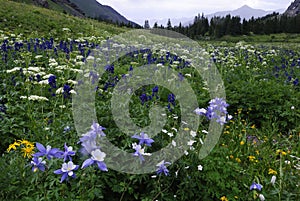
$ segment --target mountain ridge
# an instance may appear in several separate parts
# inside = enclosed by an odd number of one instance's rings
[[[265,16],[274,12],[278,12],[280,13],[284,12],[284,9],[280,9],[273,11],[270,10],[268,11],[261,9],[256,9],[249,6],[245,4],[245,5],[233,10],[223,11],[216,12],[211,14],[205,15],[204,16],[210,20],[212,18],[216,16],[223,17],[230,14],[232,16],[240,16],[241,20],[245,18],[247,20],[251,19],[252,17],[256,18]],[[193,20],[189,20],[191,21],[184,22],[183,25],[185,26],[193,23]]]
[[[284,13],[284,15],[286,15],[290,17],[294,17],[300,14],[300,0],[295,0],[295,1],[291,3],[291,4]]]

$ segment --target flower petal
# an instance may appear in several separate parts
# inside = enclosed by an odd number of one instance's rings
[[[93,161],[90,157],[89,159],[86,159],[83,163],[81,169],[85,168],[93,164],[94,163],[94,159]]]

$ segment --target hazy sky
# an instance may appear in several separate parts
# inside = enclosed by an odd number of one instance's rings
[[[192,17],[200,13],[208,14],[213,13],[217,11],[233,10],[242,6],[246,4],[247,5],[253,8],[267,10],[275,10],[284,8],[285,9],[290,5],[293,0],[209,0],[145,0],[96,0],[104,5],[108,5],[112,7],[117,11],[128,19],[137,22],[142,22],[146,19],[176,18],[188,17]]]

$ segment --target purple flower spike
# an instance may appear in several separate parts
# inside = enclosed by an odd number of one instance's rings
[[[69,163],[63,163],[62,168],[54,171],[55,174],[62,174],[61,181],[60,181],[61,183],[70,176],[70,177],[75,178],[76,176],[74,172],[73,171],[78,169],[79,166],[74,164],[72,161],[67,162]]]

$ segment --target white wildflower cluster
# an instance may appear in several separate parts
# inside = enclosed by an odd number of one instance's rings
[[[48,98],[41,96],[33,95],[29,95],[31,96],[23,96],[19,97],[22,99],[26,99],[36,101],[48,101]]]

